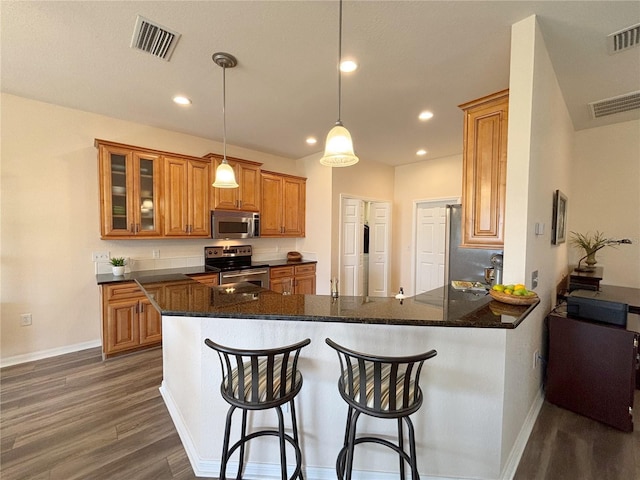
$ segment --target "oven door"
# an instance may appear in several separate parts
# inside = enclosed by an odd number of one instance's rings
[[[256,269],[251,269],[228,271],[224,271],[220,273],[220,285],[242,282],[248,282],[263,288],[268,289],[269,287],[269,268],[254,268]]]

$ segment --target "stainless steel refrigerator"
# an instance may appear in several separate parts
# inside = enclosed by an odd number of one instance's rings
[[[462,220],[462,205],[447,205],[446,218],[445,253],[445,285],[450,285],[451,281],[455,280],[487,283],[485,280],[485,269],[492,267],[491,257],[496,254],[502,254],[502,250],[467,248],[460,247],[462,236],[461,230]]]

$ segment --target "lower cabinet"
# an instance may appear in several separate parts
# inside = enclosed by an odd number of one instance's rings
[[[316,294],[316,263],[309,263],[299,265],[289,265],[270,268],[270,289],[277,292],[282,293],[284,284],[290,282],[292,289],[292,293],[297,294]]]
[[[162,326],[161,315],[134,281],[102,285],[102,331],[103,357],[107,358],[120,354],[159,345],[162,340]],[[213,286],[218,285],[219,274],[211,274],[193,275],[193,279],[206,285]],[[161,298],[165,291],[161,286],[151,291],[157,299]]]
[[[135,282],[126,282],[103,286],[103,330],[102,334],[103,354],[105,358],[123,352],[135,350],[143,347],[160,344],[162,337],[162,330],[161,315],[141,291]],[[154,294],[161,295],[160,287]]]

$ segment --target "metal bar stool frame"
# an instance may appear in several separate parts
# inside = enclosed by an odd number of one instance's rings
[[[327,338],[324,341],[338,353],[341,372],[338,382],[338,389],[342,397],[348,405],[348,411],[343,446],[338,455],[336,463],[336,471],[339,479],[351,480],[355,446],[365,442],[383,445],[398,453],[400,466],[400,478],[405,479],[405,461],[411,467],[411,480],[419,480],[414,429],[410,416],[422,406],[423,396],[419,383],[420,376],[424,361],[437,355],[436,349],[410,356],[389,357],[367,354],[348,349]],[[398,429],[398,445],[385,439],[369,436],[356,437],[357,421],[361,413],[378,418],[397,419]],[[404,450],[404,440],[403,421],[407,424],[409,441],[409,454]]]
[[[298,358],[302,348],[311,343],[308,338],[300,342],[287,346],[269,349],[253,350],[232,348],[215,343],[208,338],[203,342],[218,353],[222,371],[222,379],[220,390],[223,398],[230,406],[226,418],[220,476],[220,480],[226,480],[227,463],[234,453],[239,447],[239,463],[236,479],[241,480],[244,466],[245,444],[252,439],[263,436],[278,436],[280,444],[280,459],[282,480],[298,478],[304,480],[302,472],[302,457],[299,441],[294,399],[302,388],[303,378],[297,367]],[[275,408],[278,418],[278,430],[266,429],[247,434],[247,412],[251,410],[266,410]],[[238,408],[242,410],[241,438],[229,448],[233,412]],[[286,441],[294,448],[296,459],[296,467],[291,477],[287,477],[286,451]],[[280,406],[289,402],[293,436],[284,432],[284,417]]]

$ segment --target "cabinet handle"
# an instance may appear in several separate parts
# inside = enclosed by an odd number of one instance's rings
[[[144,313],[144,304],[140,303],[139,306],[140,304],[140,312],[141,314]]]
[[[130,231],[131,233],[135,233],[134,226],[133,222],[130,226],[129,232]]]
[[[138,224],[136,224],[135,233],[139,233],[140,229],[140,225]]]

